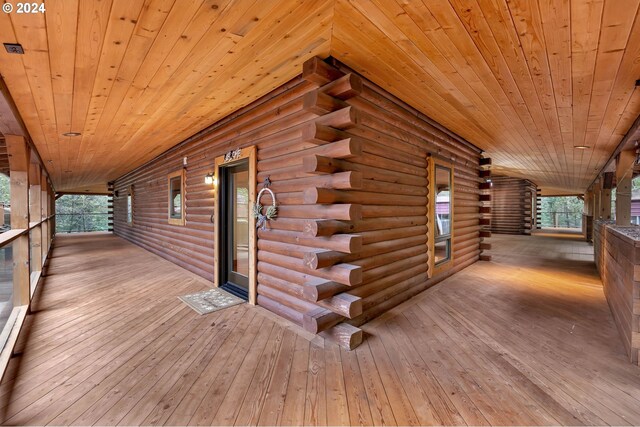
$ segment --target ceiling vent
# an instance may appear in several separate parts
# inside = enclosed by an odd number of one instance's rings
[[[24,52],[23,48],[20,44],[16,43],[3,43],[4,46],[7,52],[11,54],[24,54]]]

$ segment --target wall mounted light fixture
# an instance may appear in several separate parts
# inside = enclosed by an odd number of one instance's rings
[[[204,180],[205,184],[210,185],[215,185],[215,177],[213,172],[209,172],[211,173],[206,174]]]

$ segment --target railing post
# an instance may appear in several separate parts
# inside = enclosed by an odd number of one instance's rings
[[[55,197],[55,193],[50,184],[47,187],[48,196],[49,208],[50,215],[54,215],[56,213],[55,202],[56,204]],[[56,217],[52,216],[49,226],[49,245],[51,245],[53,239],[56,233]]]
[[[48,190],[47,189],[48,184],[46,175],[43,172],[41,175],[40,187],[41,191],[41,219],[43,220],[41,228],[41,257],[43,265],[48,253],[49,247],[49,221],[45,219],[48,218],[50,214],[49,213]]]
[[[5,135],[5,139],[9,156],[10,167],[11,229],[29,229],[29,174],[30,150],[24,137],[13,135]],[[29,304],[30,299],[29,236],[28,232],[15,240],[13,244],[13,273],[14,295],[14,306],[20,306]]]
[[[593,209],[594,219],[600,219],[601,211],[602,182],[601,178],[597,178],[594,184],[594,196],[592,200],[593,204]]]
[[[41,167],[37,164],[31,163],[29,175],[30,182],[29,191],[29,215],[31,223],[40,222],[42,216],[41,189],[40,185],[41,181]],[[31,230],[30,242],[31,248],[31,270],[36,271],[41,271],[42,265],[42,230],[40,224]]]
[[[631,208],[631,184],[633,172],[633,167],[636,156],[635,151],[632,150],[620,151],[616,167],[616,225],[626,226],[630,226]]]

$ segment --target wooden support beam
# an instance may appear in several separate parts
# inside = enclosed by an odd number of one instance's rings
[[[304,62],[303,67],[302,78],[315,84],[321,86],[338,79],[345,74],[316,56]]]
[[[593,203],[592,208],[595,218],[598,219],[600,218],[601,208],[601,200],[602,180],[598,179],[593,183],[594,193],[592,203]],[[540,214],[539,209],[538,207],[538,214]]]
[[[583,213],[587,216],[593,216],[594,214],[592,210],[593,206],[593,199],[594,195],[592,190],[589,190],[585,193],[584,198],[584,204]]]
[[[50,215],[50,205],[48,187],[47,176],[43,173],[41,176],[41,181],[40,185],[41,193],[41,218],[48,218]],[[41,226],[41,258],[43,262],[46,260],[50,244],[49,221],[44,221]]]
[[[602,188],[600,194],[600,207],[599,218],[607,220],[611,219],[612,206],[611,195],[611,189]]]
[[[603,174],[602,183],[602,188],[611,190],[613,188],[614,180],[614,173],[612,172],[606,172]]]
[[[30,157],[31,151],[24,137],[17,135],[5,135],[5,141],[9,157],[10,169],[13,173],[13,171],[29,172],[30,164]]]
[[[11,229],[29,229],[29,178],[30,150],[24,137],[16,135],[4,135],[9,154],[10,169]],[[12,245],[13,259],[13,302],[14,306],[28,305],[30,301],[30,276],[29,237],[28,232],[14,241]]]
[[[616,191],[616,225],[623,226],[629,226],[631,223],[631,183],[633,176],[633,167],[636,157],[635,150],[625,150],[620,152],[616,165],[616,180],[617,184]]]
[[[31,162],[29,172],[29,179],[30,185],[29,196],[30,208],[29,212],[30,216],[30,222],[38,222],[42,217],[41,188],[42,172],[40,166]]]
[[[27,137],[26,127],[21,118],[17,108],[3,79],[0,76],[0,134],[5,135],[12,135],[24,137]]]
[[[31,163],[29,175],[30,184],[29,189],[29,214],[30,222],[39,222],[42,218],[42,193],[40,185],[42,176],[41,169],[38,164]],[[31,230],[30,243],[31,249],[30,253],[31,257],[31,271],[41,271],[43,258],[42,257],[42,227],[38,226]]]

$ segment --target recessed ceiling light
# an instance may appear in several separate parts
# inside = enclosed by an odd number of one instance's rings
[[[591,146],[583,145],[575,145],[574,148],[577,149],[589,149],[590,147]]]
[[[62,134],[64,136],[72,137],[79,136],[82,134],[79,132],[67,132]]]

